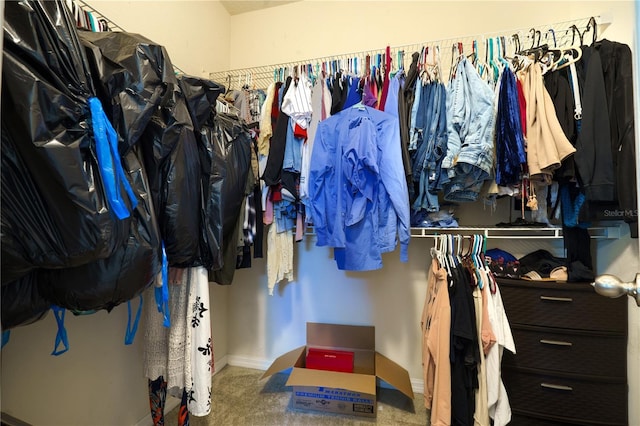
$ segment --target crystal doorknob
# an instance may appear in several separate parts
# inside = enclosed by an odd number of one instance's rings
[[[622,282],[618,277],[609,274],[605,274],[597,276],[592,284],[596,292],[601,295],[612,298],[616,298],[626,294],[635,299],[638,306],[640,307],[640,273],[637,273],[634,281],[629,283]]]

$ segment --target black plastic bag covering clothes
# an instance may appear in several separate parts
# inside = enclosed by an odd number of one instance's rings
[[[49,311],[50,307],[50,303],[45,300],[40,293],[37,284],[37,269],[19,279],[6,284],[2,285],[0,298],[1,302],[1,322],[2,330],[8,330],[15,327],[27,325],[38,321],[44,318]]]
[[[107,259],[99,259],[77,267],[54,269],[36,269],[16,280],[2,285],[2,328],[7,329],[20,325],[25,325],[42,318],[45,311],[53,304],[75,311],[109,309],[134,297],[150,285],[160,270],[160,239],[144,170],[134,149],[126,157],[124,161],[134,189],[140,200],[131,217],[128,238]],[[12,145],[8,139],[3,120],[2,145],[2,184],[3,218],[8,213],[17,213],[7,207],[7,197],[20,196],[31,202],[33,212],[23,212],[26,227],[31,220],[46,219],[38,194],[38,190],[26,173],[10,173],[21,170],[15,165],[23,165],[12,161],[17,159]],[[3,252],[3,262],[16,259],[6,259]],[[13,179],[17,175],[23,180]],[[15,202],[11,205],[25,204]]]
[[[238,227],[241,222],[239,217],[245,198],[248,176],[251,165],[251,139],[247,126],[240,121],[238,117],[227,114],[217,114],[215,118],[215,135],[224,148],[226,169],[226,173],[222,188],[223,212],[223,236],[222,245],[223,267],[218,271],[210,271],[209,275],[210,281],[225,285],[231,284],[236,266],[238,239]]]
[[[132,180],[132,186],[143,201],[138,204],[132,215],[129,238],[108,258],[95,261],[78,267],[52,270],[38,270],[38,291],[52,304],[74,311],[83,311],[105,309],[109,311],[114,307],[135,297],[151,285],[154,281],[161,268],[161,247],[158,228],[150,197],[150,191],[143,165],[139,160],[137,149],[133,149],[124,158],[124,163]]]
[[[169,265],[175,267],[192,267],[200,265],[199,257],[200,213],[201,207],[200,196],[201,192],[199,155],[191,122],[184,98],[177,84],[170,84],[166,93],[141,138],[141,145],[158,218],[159,225]]]
[[[5,2],[4,39],[2,81],[3,156],[12,155],[9,161],[14,167],[2,171],[3,182],[1,231],[2,239],[2,283],[13,281],[36,267],[57,268],[81,265],[95,259],[108,257],[128,235],[129,220],[117,220],[109,208],[99,167],[90,124],[88,101],[94,91],[86,72],[86,63],[72,23],[61,2]],[[5,153],[6,142],[10,140],[13,148]],[[23,174],[28,177],[22,187]],[[33,194],[38,200],[29,199]]]
[[[118,32],[98,32],[78,31],[79,38],[85,49],[91,73],[94,79],[98,98],[102,100],[106,113],[117,132],[125,143],[120,147],[122,155],[138,142],[167,88],[165,82],[166,76],[173,73],[170,62],[164,60],[166,53],[161,46],[137,34]]]
[[[142,146],[142,155],[149,180],[154,205],[169,264],[175,267],[200,266],[199,245],[201,196],[199,155],[190,115],[187,109],[186,101],[180,89],[169,57],[165,48],[139,35],[130,33],[99,33],[81,32],[80,36],[87,50],[91,65],[99,81],[93,81],[104,104],[110,105],[108,114],[114,122],[114,127],[126,143],[121,148],[121,153],[138,143]]]
[[[73,26],[60,2],[12,2],[6,5],[2,106],[2,257],[3,264],[2,323],[5,328],[41,319],[41,311],[54,303],[79,311],[108,309],[138,294],[152,282],[159,269],[160,240],[144,171],[132,151],[125,160],[129,173],[119,176],[135,188],[137,208],[129,219],[116,221],[105,198],[95,147],[98,136],[90,132],[97,121],[88,116],[88,102],[96,104],[86,63]],[[18,265],[19,279],[10,280],[13,264]],[[51,262],[34,264],[29,260],[42,257]],[[27,274],[29,264],[57,269],[34,268]],[[92,240],[83,237],[90,231],[98,233]]]
[[[201,203],[202,224],[200,246],[200,253],[202,265],[209,270],[219,270],[223,267],[222,250],[223,232],[222,228],[224,200],[222,198],[222,189],[226,171],[225,157],[226,151],[221,138],[217,137],[215,122],[217,97],[225,91],[225,87],[212,81],[189,76],[184,76],[179,79],[180,86],[187,99],[187,103],[194,127],[200,157],[202,190]]]

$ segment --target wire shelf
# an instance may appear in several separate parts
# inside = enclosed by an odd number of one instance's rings
[[[551,46],[564,47],[580,44],[579,39],[572,27],[579,31],[581,35],[591,36],[594,32],[591,20],[595,20],[598,37],[602,34],[609,24],[596,16],[548,24],[530,28],[524,28],[423,42],[400,46],[390,47],[392,61],[395,61],[399,53],[404,53],[404,62],[410,61],[412,52],[420,52],[423,47],[440,47],[440,62],[443,66],[443,75],[448,75],[447,65],[451,63],[454,56],[451,46],[461,44],[466,53],[470,53],[472,44],[477,41],[477,51],[479,57],[484,58],[487,53],[486,43],[491,39],[503,37],[506,44],[505,48],[507,52],[515,52],[516,44],[514,35],[517,35],[521,48],[525,49],[537,43]],[[258,89],[265,89],[285,73],[290,72],[297,67],[305,67],[322,68],[330,70],[334,67],[341,70],[352,69],[354,64],[365,64],[365,57],[370,56],[374,62],[378,56],[384,54],[385,48],[337,54],[335,55],[253,67],[211,72],[208,77],[213,80],[224,84],[230,89],[237,89],[245,85]]]

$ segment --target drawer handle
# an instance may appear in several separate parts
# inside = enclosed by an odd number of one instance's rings
[[[572,298],[560,297],[544,296],[540,296],[540,299],[543,300],[549,301],[566,302],[572,302],[573,300]]]
[[[566,391],[572,391],[573,389],[572,387],[563,385],[559,385],[547,383],[541,383],[541,387],[550,389]]]
[[[561,341],[551,340],[542,339],[542,340],[538,341],[542,344],[552,345],[559,346],[572,346],[572,342]]]

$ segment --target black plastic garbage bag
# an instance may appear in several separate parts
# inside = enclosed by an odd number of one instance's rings
[[[148,184],[143,167],[137,158],[137,153],[133,149],[126,157],[124,162],[133,187],[140,200],[127,223],[130,227],[126,238],[108,258],[100,259],[75,267],[53,269],[35,268],[18,279],[2,284],[2,324],[4,329],[27,324],[41,318],[43,313],[52,304],[76,311],[103,309],[109,310],[121,303],[131,299],[150,285],[160,269],[160,252],[161,248],[157,224],[150,199]],[[24,164],[16,154],[14,148],[5,131],[3,115],[2,150],[2,209],[3,231],[6,217],[18,219],[22,228],[37,228],[55,232],[56,228],[47,221],[47,211],[39,195],[39,191],[24,168]],[[18,262],[23,258],[16,255],[9,257],[10,252],[3,247],[3,276],[5,262],[16,271],[21,264],[24,271],[30,271],[30,266]],[[26,239],[21,240],[26,251],[35,250],[40,239]],[[11,207],[29,205],[32,211],[19,211]]]
[[[158,221],[169,264],[174,267],[188,267],[199,266],[200,202],[200,171],[199,156],[192,125],[183,96],[176,82],[168,85],[167,91],[141,138],[141,145],[158,217]]]
[[[2,284],[0,297],[1,305],[1,322],[2,330],[8,330],[18,326],[28,325],[44,318],[49,311],[50,307],[50,303],[45,300],[40,293],[37,284],[37,269],[18,279],[3,285]]]
[[[3,165],[11,163],[12,167],[2,171],[3,186],[1,231],[2,259],[2,283],[13,281],[34,268],[57,268],[77,266],[110,255],[129,235],[129,211],[136,202],[122,170],[114,141],[105,135],[98,136],[99,129],[94,127],[102,117],[95,113],[102,108],[93,93],[84,56],[74,27],[63,4],[58,1],[14,1],[5,3],[4,40],[2,75],[2,147]],[[5,153],[6,144],[12,147]],[[5,161],[5,156],[13,156]]]
[[[200,244],[200,253],[202,265],[209,270],[218,270],[222,268],[223,208],[222,189],[224,178],[226,174],[226,165],[225,161],[226,151],[221,139],[216,136],[215,116],[216,112],[216,99],[225,91],[225,87],[212,81],[189,76],[181,76],[179,80],[180,87],[185,95],[190,115],[193,123],[200,156],[202,194],[201,203],[202,224]]]
[[[157,217],[169,264],[176,267],[200,266],[199,245],[201,196],[199,155],[192,124],[184,96],[180,89],[169,57],[165,48],[139,35],[130,33],[87,33],[80,34],[99,80],[94,81],[103,102],[110,105],[109,114],[125,144],[121,152],[136,144],[140,144]]]
[[[114,307],[135,297],[151,285],[154,281],[161,268],[161,246],[158,227],[152,205],[149,201],[150,191],[143,165],[138,158],[137,149],[133,149],[123,159],[132,180],[134,189],[141,199],[131,216],[129,237],[110,257],[72,268],[38,271],[38,285],[39,293],[52,304],[77,312],[104,309],[109,311]]]
[[[159,104],[168,87],[164,82],[173,72],[170,62],[165,60],[166,54],[163,47],[137,34],[121,32],[99,32],[79,31],[78,35],[86,54],[98,98],[102,100],[106,113],[117,132],[124,142],[120,148],[122,155],[138,143],[142,134]]]
[[[226,114],[217,114],[215,118],[215,130],[213,134],[224,149],[224,153],[226,174],[224,178],[222,189],[223,211],[223,242],[222,246],[223,266],[221,270],[210,272],[209,276],[210,280],[223,285],[231,284],[235,273],[239,235],[242,231],[242,222],[239,217],[247,190],[248,175],[251,165],[251,138],[247,126],[239,120],[237,116]]]
[[[139,149],[129,150],[123,159],[119,152],[120,141],[94,93],[87,63],[74,26],[63,3],[58,1],[21,1],[5,3],[2,109],[2,289],[3,327],[9,327],[37,320],[44,306],[58,305],[76,311],[109,309],[137,295],[152,283],[160,268],[160,239],[150,188]]]

